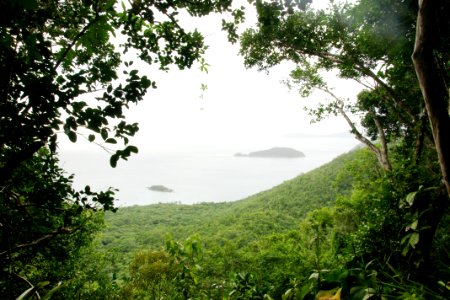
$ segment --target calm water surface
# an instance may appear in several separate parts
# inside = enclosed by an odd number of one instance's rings
[[[311,139],[308,143],[302,142],[303,147],[297,149],[305,153],[306,157],[302,158],[262,158],[234,157],[231,151],[210,151],[182,153],[141,153],[126,162],[120,161],[117,168],[110,168],[107,154],[100,153],[76,152],[66,151],[60,154],[62,167],[68,172],[75,174],[75,188],[81,188],[87,183],[96,189],[103,189],[112,186],[120,190],[117,194],[119,206],[138,205],[144,205],[158,203],[178,202],[186,204],[205,202],[218,202],[238,200],[278,185],[287,180],[309,171],[331,160],[340,154],[350,150],[355,144],[354,139],[327,139],[323,141],[316,139]],[[147,188],[153,185],[163,185],[175,191],[170,193],[151,191]]]

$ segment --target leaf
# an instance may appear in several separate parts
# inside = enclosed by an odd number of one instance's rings
[[[111,167],[115,168],[117,166],[117,162],[119,158],[120,157],[116,154],[115,154],[111,156],[110,159],[110,163]]]
[[[22,293],[19,297],[16,298],[16,300],[24,300],[29,298],[29,296],[33,294],[37,289],[36,285],[35,287],[34,285],[33,287],[28,289]]]
[[[412,206],[415,200],[416,196],[418,192],[419,191],[417,191],[409,193],[406,197],[406,201],[410,207],[411,206]]]
[[[95,139],[95,135],[91,134],[88,136],[88,138],[89,142],[93,142]]]
[[[108,137],[108,132],[106,128],[102,128],[100,133],[103,140],[106,140]]]
[[[350,299],[364,299],[366,300],[370,298],[375,295],[375,291],[371,288],[369,288],[365,286],[355,286],[357,287],[352,287],[350,291]]]
[[[319,277],[319,273],[317,272],[313,272],[315,273],[312,273],[308,279],[318,279]]]
[[[47,294],[42,297],[41,300],[47,300],[51,299],[51,298],[53,295],[54,294],[65,285],[61,282],[59,282],[56,286],[49,291],[48,290]]]
[[[135,153],[138,153],[138,148],[134,146],[130,146],[132,145],[128,146],[127,149],[126,147],[127,151]]]
[[[68,137],[71,142],[75,143],[77,140],[77,134],[73,131],[69,131],[67,134]]]
[[[30,288],[23,292],[20,296],[15,299],[17,300],[21,300],[32,299],[32,295],[36,292],[37,289],[45,286],[49,284],[51,282],[47,281],[43,281],[45,282],[41,282],[34,286]]]
[[[400,243],[403,244],[405,244],[408,239],[409,239],[411,234],[407,234],[407,235],[403,237]]]
[[[403,248],[402,252],[402,256],[406,256],[408,254],[409,250],[409,245],[408,244]]]
[[[117,143],[116,139],[112,138],[109,138],[104,141],[107,143],[114,144],[118,144]]]
[[[414,230],[418,229],[417,228],[418,222],[418,220],[415,220],[412,224],[411,223],[409,227]]]
[[[438,281],[438,284],[442,286],[448,290],[450,291],[450,286],[447,282],[447,284],[442,281]]]
[[[412,233],[409,239],[409,243],[414,249],[417,244],[418,244],[419,240],[419,233],[415,233],[417,232],[413,233]]]

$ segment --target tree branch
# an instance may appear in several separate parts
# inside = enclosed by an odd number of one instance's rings
[[[75,37],[72,41],[70,45],[65,49],[61,56],[57,61],[54,67],[54,70],[56,70],[60,65],[68,54],[70,50],[74,47],[77,41],[82,37],[83,37],[86,32],[92,25],[98,21],[99,17],[99,13],[100,12],[96,11],[95,18],[87,24],[84,27]]]
[[[386,170],[390,170],[393,168],[392,167],[389,160],[388,150],[386,138],[383,127],[381,123],[381,122],[373,109],[370,113],[374,121],[378,131],[378,135],[380,140],[380,148],[381,146],[379,161],[381,158],[380,162],[385,169]]]
[[[343,108],[343,101],[340,99],[331,91],[327,87],[319,88],[328,94],[335,99],[336,103],[336,108],[338,112],[342,115],[350,127],[352,132],[355,136],[355,138],[365,144],[376,156],[381,166],[386,170],[390,170],[391,166],[388,157],[388,152],[385,135],[383,130],[382,125],[378,118],[374,118],[379,134],[380,138],[381,146],[381,150],[377,147],[368,139],[361,134]]]
[[[71,229],[66,227],[61,227],[43,236],[36,240],[31,242],[18,245],[6,251],[0,252],[0,257],[5,255],[9,253],[16,252],[24,248],[26,248],[34,246],[46,241],[60,234],[70,234],[74,232],[80,228]]]
[[[353,64],[356,70],[357,70],[366,76],[371,78],[389,94],[394,103],[411,117],[414,122],[418,121],[417,117],[409,107],[405,106],[401,98],[397,94],[394,89],[387,84],[374,72],[369,68],[359,61],[353,59]],[[336,65],[337,66],[345,64],[345,62],[341,55],[329,53],[330,52],[310,51],[306,49],[301,49],[287,43],[280,42],[278,46],[281,48],[290,49],[295,51],[302,55],[312,56],[326,60]]]

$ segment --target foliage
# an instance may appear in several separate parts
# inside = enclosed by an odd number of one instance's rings
[[[95,241],[87,246],[82,248],[79,255],[75,261],[73,266],[73,270],[65,270],[66,272],[71,271],[67,276],[69,279],[62,282],[61,288],[52,297],[52,299],[113,299],[118,299],[120,288],[115,275],[114,270],[111,270],[111,266],[115,259],[114,253],[105,251],[99,251],[98,246],[98,241]]]
[[[136,253],[135,253],[130,265],[130,277],[122,292],[124,299],[146,299],[150,298],[149,295],[154,299],[160,299],[165,297],[170,298],[174,298],[176,294],[175,292],[176,288],[172,280],[175,277],[176,271],[171,264],[169,254],[164,251],[149,250],[149,251],[142,250]]]
[[[304,96],[316,89],[323,90],[332,101],[310,112],[318,121],[328,114],[341,114],[349,124],[352,133],[368,147],[343,156],[333,162],[272,189],[233,203],[182,205],[163,205],[127,208],[117,215],[106,214],[110,227],[99,238],[102,245],[100,251],[92,247],[93,237],[103,225],[103,211],[114,211],[114,191],[94,192],[88,187],[78,192],[71,187],[72,179],[59,168],[56,156],[57,134],[60,130],[74,143],[81,134],[104,147],[123,142],[123,149],[115,149],[110,158],[111,167],[139,150],[128,141],[138,131],[138,126],[124,119],[123,110],[143,99],[148,89],[156,87],[156,82],[141,74],[125,53],[165,71],[171,67],[188,68],[198,59],[205,69],[203,37],[196,31],[187,33],[177,22],[182,10],[193,17],[215,12],[231,11],[229,0],[152,2],[136,1],[121,5],[115,0],[57,1],[1,1],[0,82],[0,230],[0,298],[53,298],[128,299],[368,299],[445,299],[449,297],[449,209],[447,165],[449,124],[447,83],[450,77],[448,65],[448,0],[436,5],[428,0],[415,1],[361,0],[355,4],[331,4],[327,9],[312,11],[309,1],[256,1],[257,27],[246,31],[241,38],[241,49],[246,65],[267,69],[287,59],[295,64],[289,84],[298,86]],[[360,82],[365,88],[352,103],[341,98],[323,78],[323,71],[335,71],[340,77]],[[230,12],[235,21],[222,23],[236,41],[236,24],[244,19],[243,10]],[[433,24],[440,30],[439,38],[429,39],[429,31]],[[169,231],[173,235],[162,249],[163,238]],[[351,120],[349,113],[355,113],[362,127]],[[413,65],[409,58],[415,41]]]
[[[350,185],[334,185],[335,175],[345,163],[352,160],[356,153],[348,153],[315,170],[288,181],[272,189],[262,192],[243,200],[227,203],[204,203],[191,205],[165,204],[142,206],[124,207],[114,214],[106,213],[106,220],[109,225],[102,233],[102,245],[107,249],[115,249],[122,259],[120,270],[125,270],[131,258],[133,252],[150,247],[156,251],[162,246],[167,233],[171,233],[175,240],[183,240],[195,234],[199,234],[210,253],[218,259],[203,267],[213,274],[227,274],[234,271],[235,266],[245,264],[238,256],[239,249],[250,247],[251,243],[266,235],[281,234],[298,228],[298,223],[310,210],[326,205],[333,204],[336,194],[345,194],[350,192]]]
[[[258,291],[258,288],[255,282],[254,277],[251,273],[235,273],[231,281],[231,286],[232,290],[229,294],[230,299],[264,299],[264,296],[262,292]]]
[[[107,203],[112,197],[113,191],[94,193],[88,187],[83,191],[77,192],[71,188],[71,177],[65,177],[63,172],[58,166],[58,159],[43,148],[37,155],[23,163],[15,171],[2,189],[0,196],[1,214],[1,248],[0,257],[2,266],[0,292],[3,298],[9,298],[13,295],[17,295],[33,282],[49,281],[53,285],[63,280],[71,278],[71,272],[82,247],[89,244],[97,231],[101,228],[103,221],[103,216],[96,212],[99,207],[99,203]]]
[[[353,4],[333,2],[325,9],[315,10],[299,2],[263,1],[256,1],[255,6],[258,16],[257,26],[244,32],[241,37],[241,53],[244,57],[246,66],[267,70],[284,61],[293,62],[295,67],[292,71],[288,85],[299,89],[302,96],[310,95],[314,90],[321,90],[327,99],[313,106],[310,112],[314,121],[320,121],[329,114],[340,115],[345,119],[356,138],[368,146],[376,155],[383,168],[387,170],[391,169],[388,144],[400,138],[406,138],[408,142],[417,144],[415,157],[419,159],[424,139],[428,142],[433,143],[430,126],[426,121],[426,113],[420,87],[417,81],[416,71],[410,59],[415,40],[415,25],[417,17],[417,1],[384,1],[362,0]],[[362,90],[356,99],[346,99],[337,93],[330,82],[325,82],[324,75],[331,72],[343,79],[348,79],[360,83]],[[442,76],[448,82],[449,68],[441,66]],[[435,50],[436,56],[445,55],[440,43]],[[441,11],[445,10],[447,3],[440,7]],[[445,18],[436,12],[445,24]]]
[[[171,231],[176,239],[184,239],[193,234],[200,234],[203,251],[198,277],[197,292],[210,295],[212,299],[230,298],[249,299],[268,297],[275,299],[314,299],[320,291],[342,288],[340,298],[361,299],[365,297],[407,297],[414,294],[418,297],[439,299],[445,295],[445,289],[438,282],[445,283],[448,277],[448,256],[445,245],[448,241],[446,216],[438,227],[433,241],[427,240],[428,232],[420,232],[420,240],[426,240],[428,248],[416,244],[406,255],[402,254],[405,246],[401,242],[412,229],[408,229],[414,221],[414,209],[402,203],[412,197],[407,195],[420,187],[420,183],[427,183],[429,187],[439,182],[438,166],[435,162],[431,168],[428,162],[436,159],[433,153],[423,159],[423,164],[410,168],[408,161],[404,161],[404,147],[400,144],[393,148],[393,165],[395,172],[385,173],[370,150],[364,148],[339,157],[331,163],[280,185],[270,190],[237,202],[227,203],[206,203],[187,206],[166,204],[125,208],[115,214],[108,214],[107,219],[111,227],[103,234],[103,244],[110,249],[121,245],[119,249],[139,249],[135,241],[141,241],[140,247],[158,249],[162,246],[163,233]],[[414,195],[423,195],[428,202],[441,194],[432,194],[436,189],[422,189]],[[418,258],[424,258],[424,251],[429,251],[429,258],[420,264]],[[316,184],[323,187],[322,192],[314,188]],[[321,207],[310,208],[313,201]],[[328,196],[337,202],[326,202]],[[123,260],[122,271],[128,263]],[[144,238],[148,234],[156,239]],[[424,231],[428,225],[423,222]]]
[[[125,120],[124,110],[142,100],[150,88],[156,88],[156,82],[147,75],[142,75],[134,63],[143,62],[166,72],[173,66],[182,69],[189,68],[201,58],[206,48],[201,34],[196,31],[189,32],[179,25],[179,12],[198,17],[215,12],[232,12],[230,0],[205,1],[174,1],[168,2],[131,1],[127,4],[116,0],[76,0],[60,1],[40,0],[0,1],[0,112],[0,166],[1,246],[0,251],[1,271],[0,298],[14,298],[30,287],[33,292],[37,286],[48,288],[59,281],[67,280],[72,277],[79,249],[90,242],[101,221],[102,216],[94,212],[98,210],[115,211],[113,189],[102,192],[94,192],[87,186],[83,191],[75,192],[71,187],[72,177],[65,175],[55,160],[58,136],[62,133],[75,143],[80,135],[112,152],[110,163],[114,168],[120,160],[138,152],[138,148],[130,143],[130,139],[138,130],[138,124]],[[243,17],[242,13],[233,12],[233,20],[226,24],[232,29]],[[48,285],[38,283],[50,281]]]
[[[316,89],[323,91],[332,100],[326,104],[321,103],[311,113],[315,120],[320,120],[328,114],[341,114],[349,125],[352,133],[375,154],[383,171],[370,165],[368,173],[358,166],[358,172],[345,172],[340,184],[348,184],[347,175],[351,175],[352,193],[338,198],[335,215],[345,226],[336,225],[335,231],[346,257],[353,258],[347,263],[352,266],[366,265],[370,261],[376,261],[378,271],[383,272],[384,280],[392,271],[385,266],[391,265],[400,278],[414,278],[437,289],[436,280],[428,281],[435,276],[448,276],[447,272],[436,275],[430,260],[439,226],[449,208],[448,177],[448,143],[444,136],[449,132],[448,101],[448,90],[444,89],[449,80],[449,69],[446,63],[441,63],[440,57],[448,55],[442,47],[448,44],[447,22],[443,12],[448,10],[448,1],[438,4],[431,1],[419,1],[420,11],[415,1],[382,1],[362,0],[353,4],[331,3],[327,9],[315,10],[301,2],[261,1],[254,2],[258,17],[257,27],[247,30],[241,37],[241,50],[247,66],[266,70],[284,61],[289,61],[295,64],[289,85],[298,87],[304,97]],[[363,90],[354,101],[347,101],[337,94],[323,76],[326,71],[334,71],[340,78],[351,79],[362,84]],[[432,28],[442,28],[442,36],[432,38]],[[358,119],[358,123],[351,120],[350,112]],[[410,57],[414,48],[413,63]],[[431,121],[426,123],[426,113]],[[363,160],[366,167],[369,160]]]

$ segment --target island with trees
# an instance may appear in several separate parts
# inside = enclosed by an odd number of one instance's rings
[[[237,153],[233,156],[240,157],[251,157],[272,158],[301,158],[305,157],[304,153],[294,149],[286,147],[274,147],[269,149],[265,150],[250,152],[248,154],[238,153]]]
[[[153,185],[149,187],[146,188],[151,191],[162,192],[170,193],[174,191],[174,190],[167,187],[163,185]]]

